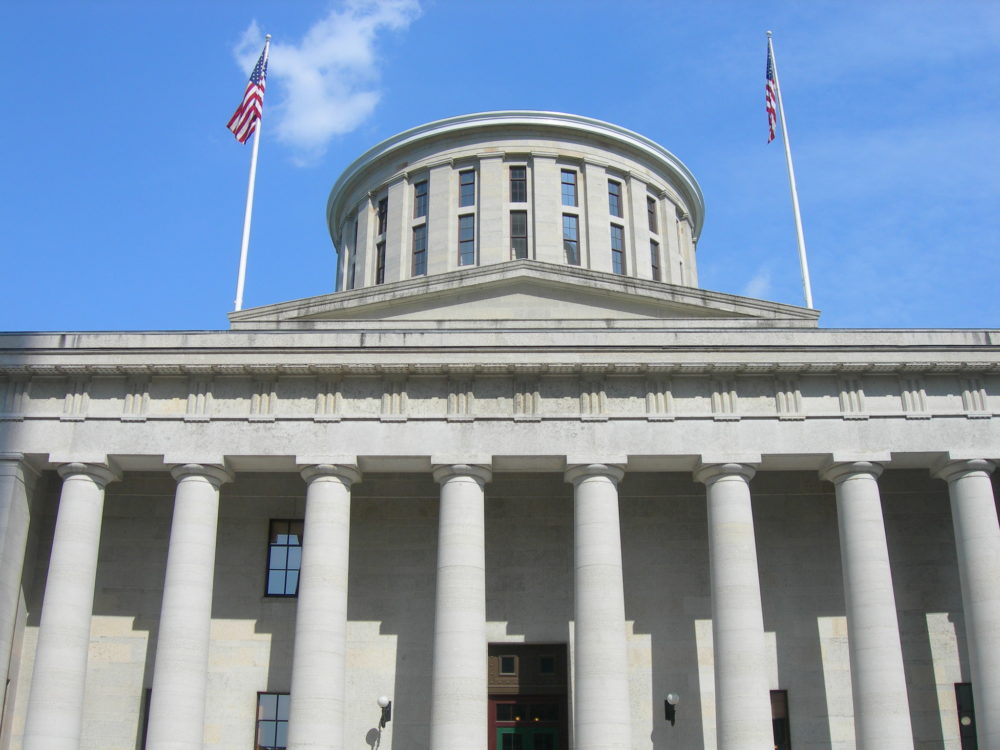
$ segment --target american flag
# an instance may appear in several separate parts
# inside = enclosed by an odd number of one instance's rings
[[[776,82],[774,72],[773,56],[769,45],[767,56],[765,98],[766,108],[768,119],[769,132],[768,143],[775,139],[776,123]]]
[[[258,121],[262,114],[263,100],[267,67],[268,46],[266,44],[252,72],[243,97],[242,101],[227,125],[228,129],[232,131],[239,142],[245,143],[256,130]]]

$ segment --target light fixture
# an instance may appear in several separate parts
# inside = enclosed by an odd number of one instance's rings
[[[676,715],[676,706],[679,701],[679,695],[675,693],[669,693],[666,697],[664,705],[665,713],[665,719],[669,721],[672,726],[675,725]]]
[[[386,696],[380,696],[377,700],[378,705],[381,709],[381,715],[379,723],[379,727],[380,729],[384,728],[391,719],[392,701]]]

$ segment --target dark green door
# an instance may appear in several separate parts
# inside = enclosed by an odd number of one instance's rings
[[[511,727],[497,728],[496,744],[497,750],[558,750],[558,732],[557,728]]]

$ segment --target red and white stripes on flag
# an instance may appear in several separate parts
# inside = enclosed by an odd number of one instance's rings
[[[267,70],[268,45],[266,44],[250,76],[242,101],[231,118],[227,125],[239,142],[245,143],[255,131],[262,112]]]
[[[769,45],[768,49],[766,71],[765,101],[768,120],[769,132],[768,143],[774,140],[776,133],[776,102],[777,96],[776,87],[776,83],[772,53]]]

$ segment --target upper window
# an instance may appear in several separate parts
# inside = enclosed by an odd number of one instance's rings
[[[650,253],[652,273],[652,278],[657,281],[661,281],[660,254],[659,243],[651,239],[650,244]]]
[[[258,693],[257,706],[256,735],[255,750],[285,750],[287,746],[288,725],[289,717],[289,693]]]
[[[303,520],[271,520],[270,525],[270,534],[268,560],[268,572],[266,588],[266,596],[297,596],[301,559],[303,528]]]
[[[611,225],[610,229],[612,261],[612,271],[617,274],[623,275],[626,273],[624,244],[624,232],[623,227],[616,225]]]
[[[511,245],[511,257],[514,259],[526,259],[528,256],[528,224],[526,211],[512,211],[510,215]]]
[[[459,265],[465,266],[475,264],[475,216],[472,214],[467,214],[459,217]]]
[[[466,170],[459,173],[460,192],[459,197],[459,206],[463,207],[475,205],[476,199],[476,175],[474,170]]]
[[[563,239],[566,262],[571,265],[580,265],[579,242],[578,217],[574,215],[564,214],[562,218],[563,222]]]
[[[377,208],[377,235],[383,235],[386,231],[388,204],[388,198],[383,198],[378,201]]]
[[[572,170],[561,170],[561,189],[562,205],[567,206],[577,206],[577,173]]]
[[[514,655],[501,655],[499,658],[499,674],[504,675],[513,675],[517,674],[517,657]]]
[[[425,223],[413,228],[413,251],[412,276],[419,276],[426,275],[427,271],[427,227]]]
[[[658,233],[657,210],[657,206],[655,198],[651,197],[647,197],[647,205],[648,227],[650,232]]]
[[[424,180],[414,184],[414,201],[413,214],[414,218],[418,218],[427,216],[428,210],[428,182]]]
[[[522,166],[512,166],[510,169],[510,202],[515,203],[527,202],[527,188],[526,167]]]
[[[611,216],[619,217],[623,217],[622,192],[621,183],[609,179],[608,184],[609,212]]]

